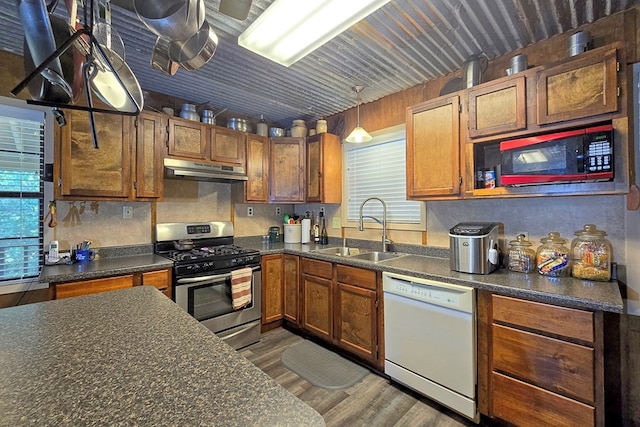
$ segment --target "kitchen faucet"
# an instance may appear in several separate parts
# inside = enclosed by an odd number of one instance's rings
[[[386,204],[381,198],[375,197],[370,197],[363,201],[360,207],[359,213],[358,228],[359,232],[364,230],[364,223],[363,219],[366,217],[372,219],[378,223],[382,225],[382,252],[387,252],[387,245],[388,241],[386,235],[386,215],[387,211]],[[378,200],[382,204],[383,210],[383,217],[382,221],[375,217],[367,215],[363,215],[363,209],[365,204],[371,200]]]

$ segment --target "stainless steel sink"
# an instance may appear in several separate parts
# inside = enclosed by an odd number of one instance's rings
[[[354,256],[358,254],[362,254],[368,250],[358,248],[346,247],[329,247],[331,248],[326,248],[315,250],[314,252],[330,255],[339,256],[341,257]]]
[[[353,259],[357,259],[374,262],[375,263],[404,256],[407,254],[388,252],[377,252],[373,251],[373,252],[362,253],[362,254],[350,256]]]

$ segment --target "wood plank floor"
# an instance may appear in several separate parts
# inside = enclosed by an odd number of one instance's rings
[[[340,390],[328,390],[314,386],[286,368],[281,361],[281,355],[289,347],[304,339],[282,327],[262,334],[260,342],[239,350],[242,354],[293,394],[308,404],[321,414],[329,427],[347,426],[352,427],[430,426],[439,427],[466,427],[478,425],[398,384],[394,383],[379,375],[372,373],[368,374],[363,380],[348,388]]]

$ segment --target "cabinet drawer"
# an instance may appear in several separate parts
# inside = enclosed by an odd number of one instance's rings
[[[492,300],[494,321],[520,326],[535,330],[592,343],[594,342],[594,318],[592,312],[517,299],[493,294]]]
[[[587,402],[593,403],[595,399],[594,390],[594,350],[591,348],[499,325],[493,325],[493,369],[513,376],[551,391]]]
[[[591,406],[576,401],[494,372],[492,376],[493,384],[493,415],[516,425],[543,426],[593,426],[595,422],[595,408]]]
[[[166,289],[171,286],[171,274],[170,270],[162,270],[158,271],[146,272],[142,273],[142,284],[147,285],[154,286],[159,289],[162,290]]]
[[[348,284],[372,290],[376,290],[376,272],[374,271],[342,265],[336,265],[337,282],[341,283]]]
[[[329,279],[333,278],[332,277],[332,263],[324,261],[314,260],[315,259],[302,258],[302,273]]]
[[[91,294],[95,293],[133,287],[133,275],[124,275],[126,276],[111,277],[107,278],[65,283],[55,285],[55,299],[59,299]]]

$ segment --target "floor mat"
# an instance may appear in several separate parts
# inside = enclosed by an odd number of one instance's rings
[[[369,371],[365,368],[346,359],[308,340],[305,340],[288,348],[282,355],[282,362],[289,369],[312,384],[319,387],[332,390],[346,388],[360,381]]]

